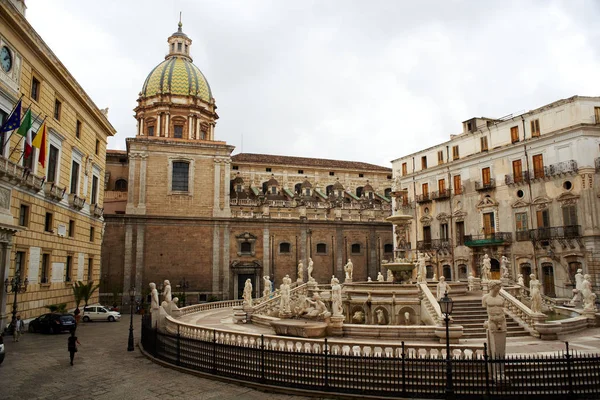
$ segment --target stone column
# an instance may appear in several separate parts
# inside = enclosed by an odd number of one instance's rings
[[[136,213],[141,214],[145,214],[146,212],[145,198],[146,192],[146,179],[147,161],[148,155],[143,153],[140,157],[140,161],[139,184],[139,196],[137,209]]]
[[[140,131],[139,135],[142,136],[144,136],[144,120],[141,116],[140,118],[139,126]]]
[[[223,161],[224,174],[223,183],[223,197],[224,201],[223,206],[223,217],[231,217],[230,200],[230,194],[231,160],[230,158],[224,158]]]
[[[307,263],[308,254],[307,249],[307,235],[306,228],[304,229],[301,228],[300,241],[300,249],[299,260],[297,261],[302,261],[302,262],[305,266],[309,265]]]
[[[134,203],[135,183],[135,169],[137,154],[133,153],[130,153],[129,158],[129,168],[128,187],[126,213],[131,214],[135,213],[136,208]]]
[[[270,276],[271,271],[270,260],[270,231],[267,225],[263,230],[263,276]],[[257,287],[259,284],[257,281]]]
[[[169,131],[170,125],[169,127],[170,119],[170,114],[168,111],[165,116],[165,137],[169,137]]]
[[[135,269],[136,267],[135,276],[135,287],[139,290],[135,291],[141,295],[143,287],[144,261],[144,250],[145,234],[144,236],[145,229],[145,225],[139,223],[137,226],[136,251],[136,258]]]
[[[157,137],[161,136],[161,131],[162,133],[161,126],[162,121],[161,117],[162,113],[158,113],[157,118],[157,130],[156,135]]]
[[[127,306],[130,302],[129,297],[129,290],[131,286],[131,280],[133,237],[133,228],[131,224],[127,223],[125,227],[125,239],[124,262],[123,278],[122,299],[122,304]]]
[[[216,223],[213,227],[213,232],[212,265],[212,290],[213,294],[218,294],[219,290],[220,255],[220,227]]]
[[[223,241],[223,262],[222,266],[223,280],[223,286],[222,290],[223,296],[223,300],[226,300],[232,298],[230,295],[230,271],[229,267],[230,259],[230,236],[231,234],[229,224],[225,222],[224,226]]]
[[[188,139],[193,139],[193,122],[192,114],[189,114],[188,119]]]
[[[214,129],[215,125],[214,124],[210,124],[208,132],[209,138],[209,140],[214,140]]]
[[[196,139],[200,139],[205,140],[200,135],[201,130],[200,129],[201,121],[199,117],[196,117]]]
[[[221,157],[214,157],[214,183],[213,206],[213,217],[217,217],[221,215],[220,202],[221,182],[220,178],[221,170]]]

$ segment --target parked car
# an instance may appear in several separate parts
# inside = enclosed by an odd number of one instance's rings
[[[40,332],[53,334],[54,333],[58,333],[64,331],[69,331],[77,326],[73,315],[65,313],[47,313],[49,314],[44,314],[36,318],[29,323],[29,332]]]
[[[120,320],[121,316],[119,312],[115,311],[111,311],[105,307],[101,306],[88,306],[83,309],[83,314],[82,318],[84,322],[95,321],[107,321],[112,322]]]

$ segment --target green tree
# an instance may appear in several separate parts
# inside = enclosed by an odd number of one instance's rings
[[[67,311],[67,304],[65,303],[62,303],[58,304],[54,304],[44,307],[50,310],[51,312],[66,313]]]
[[[78,310],[81,303],[83,299],[83,296],[81,286],[84,285],[83,282],[79,281],[74,283],[72,287],[75,300],[76,304],[76,309]]]
[[[83,300],[84,304],[84,308],[88,306],[88,303],[94,292],[99,288],[100,284],[94,285],[94,283],[92,282],[85,283],[81,281],[79,281],[73,284],[73,289],[76,303],[78,309],[80,304]]]

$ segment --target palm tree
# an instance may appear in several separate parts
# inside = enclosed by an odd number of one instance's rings
[[[79,283],[82,291],[82,295],[84,303],[84,308],[88,306],[88,303],[94,292],[99,288],[100,284],[94,285],[93,281],[91,281],[86,284],[80,281]]]
[[[74,282],[72,287],[75,300],[76,304],[76,308],[78,311],[80,303],[82,302],[83,298],[82,290],[83,282],[79,281],[78,282]]]

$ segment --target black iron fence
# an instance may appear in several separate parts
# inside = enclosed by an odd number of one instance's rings
[[[551,356],[520,356],[501,358],[490,358],[485,349],[482,357],[452,359],[410,356],[405,352],[403,343],[401,353],[392,357],[339,355],[330,353],[325,339],[320,353],[297,352],[267,349],[262,341],[255,345],[236,345],[186,338],[178,334],[169,334],[160,332],[150,326],[147,318],[143,320],[141,344],[150,355],[165,362],[193,370],[259,384],[341,394],[388,397],[441,398],[453,397],[458,398],[499,398],[531,396],[550,398],[594,398],[600,395],[600,356],[574,353],[570,352],[567,343],[565,352]],[[450,376],[451,388],[446,386]]]

